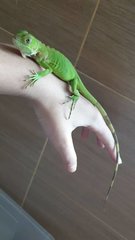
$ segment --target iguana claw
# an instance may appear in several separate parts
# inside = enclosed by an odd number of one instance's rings
[[[24,80],[27,82],[25,86],[26,89],[28,86],[33,86],[34,84],[40,77],[38,74],[39,73],[37,73],[33,70],[30,71],[32,74],[26,77],[28,78]]]
[[[68,96],[67,99],[61,104],[69,103],[67,102],[72,101],[69,114],[68,119],[70,119],[72,111],[75,107],[75,105],[79,97],[75,95],[71,95],[73,96]]]
[[[77,101],[79,97],[75,95],[73,95],[68,98],[70,98],[72,102],[69,114],[68,119],[70,119],[72,111],[75,107]]]

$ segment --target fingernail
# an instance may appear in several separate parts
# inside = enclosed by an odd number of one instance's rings
[[[76,171],[77,167],[76,165],[69,165],[68,167],[68,171],[72,173]]]

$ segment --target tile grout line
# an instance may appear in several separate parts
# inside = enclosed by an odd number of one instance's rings
[[[48,142],[48,138],[46,138],[46,140],[44,144],[41,152],[37,161],[37,163],[34,170],[29,182],[28,186],[24,195],[24,197],[21,203],[21,207],[23,207],[25,202],[30,190],[35,177],[41,161],[43,154],[46,148]]]
[[[82,40],[80,48],[75,61],[74,66],[76,67],[77,64],[79,59],[85,43],[88,35],[92,26],[93,22],[99,6],[100,2],[100,0],[97,0],[97,3],[93,12],[92,16],[88,25],[85,33],[84,36],[83,40]]]
[[[124,240],[129,240],[125,237],[119,232],[114,228],[112,227],[100,218],[95,215],[94,213],[87,209],[83,206],[82,207],[81,203],[76,202],[70,197],[65,193],[57,188],[53,185],[45,181],[45,182],[61,194],[72,202],[81,209],[90,215],[95,219],[111,230],[113,232],[119,236]]]
[[[120,93],[106,85],[105,85],[97,80],[95,78],[91,77],[85,73],[84,73],[78,69],[77,70],[78,72],[83,75],[90,79],[94,82],[100,85],[110,91],[114,93],[120,97],[134,104],[135,104],[135,100],[132,99]]]
[[[5,29],[1,27],[0,26],[0,30],[1,30],[12,36],[14,35],[14,34]]]

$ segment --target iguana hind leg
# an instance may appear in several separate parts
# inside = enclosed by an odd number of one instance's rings
[[[72,102],[69,115],[68,120],[71,116],[72,111],[74,108],[76,103],[80,96],[80,94],[77,88],[78,82],[78,78],[75,78],[69,82],[70,84],[73,95],[71,97],[70,95],[70,100],[71,98]]]

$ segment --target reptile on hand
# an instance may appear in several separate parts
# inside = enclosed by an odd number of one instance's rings
[[[109,194],[114,182],[118,168],[118,166],[121,162],[120,154],[119,145],[118,139],[114,128],[106,112],[101,105],[87,89],[84,85],[77,72],[75,68],[68,58],[59,51],[46,45],[40,41],[28,32],[24,30],[25,31],[20,31],[14,36],[13,41],[14,45],[19,49],[23,57],[28,57],[32,58],[44,69],[36,73],[34,72],[29,76],[27,80],[26,87],[34,85],[40,78],[45,76],[51,73],[55,74],[58,78],[70,84],[71,88],[72,95],[70,98],[72,102],[69,115],[69,119],[71,116],[71,114],[76,103],[79,98],[80,94],[96,107],[102,116],[106,124],[110,130],[113,136],[115,145],[116,155],[116,165],[114,173],[111,184],[107,193],[106,200],[108,199]]]

